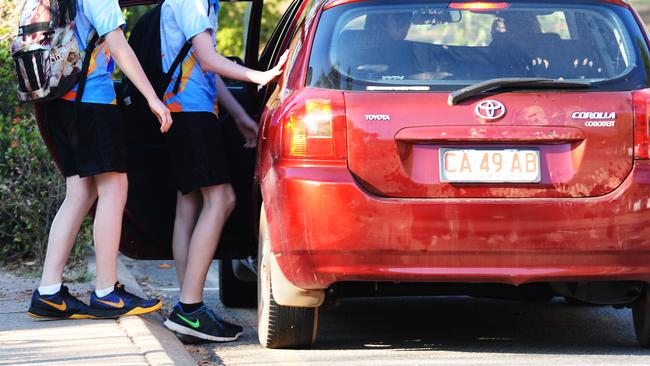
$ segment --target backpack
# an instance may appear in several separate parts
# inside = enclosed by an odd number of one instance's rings
[[[140,18],[134,27],[129,39],[129,43],[139,61],[157,96],[162,100],[163,96],[171,81],[173,74],[188,54],[192,46],[191,42],[188,40],[181,49],[167,72],[163,72],[161,44],[161,11],[164,1],[163,0]],[[148,108],[145,99],[129,80],[126,77],[123,82],[123,90],[124,102],[130,108],[141,109]],[[173,91],[178,92],[182,75],[182,69],[176,81]],[[208,16],[212,7],[208,4]]]
[[[85,83],[86,76],[93,50],[98,37],[95,31],[91,33],[92,37],[88,44],[84,60],[81,60],[81,51],[75,35],[75,19],[77,7],[77,0],[25,0],[21,12],[18,33],[12,44],[11,51],[17,77],[18,87],[18,100],[25,102],[43,102],[60,98],[72,89],[78,83],[77,103],[81,100]]]

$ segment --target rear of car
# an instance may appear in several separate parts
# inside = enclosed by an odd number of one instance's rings
[[[534,1],[482,2],[421,0],[400,2],[380,1],[329,1],[313,7],[313,22],[291,47],[295,58],[273,103],[268,104],[266,134],[258,162],[264,204],[262,237],[268,240],[269,267],[282,270],[270,279],[295,285],[293,298],[282,293],[276,305],[294,309],[313,307],[320,303],[299,301],[300,294],[322,299],[321,291],[349,283],[421,282],[440,283],[548,284],[554,293],[584,301],[634,307],[636,332],[643,347],[650,344],[650,307],[645,283],[650,282],[650,175],[649,145],[650,59],[647,36],[637,17],[624,1]]]

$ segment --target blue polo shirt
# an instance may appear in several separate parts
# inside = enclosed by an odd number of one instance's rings
[[[207,30],[211,34],[216,49],[216,33],[218,20],[219,0],[166,0],[163,4],[161,10],[161,46],[163,71],[167,72],[183,46],[195,36]],[[214,73],[208,72],[203,72],[196,58],[194,48],[191,48],[187,56],[174,73],[171,82],[166,91],[163,100],[171,112],[208,112],[217,113],[217,93]],[[182,75],[177,93],[172,92],[180,73],[182,66]],[[212,7],[208,13],[208,6]]]
[[[114,62],[103,39],[105,35],[125,25],[125,21],[117,0],[77,0],[77,14],[75,20],[75,32],[78,43],[82,51],[86,50],[91,32],[96,29],[100,39],[91,56],[82,102],[87,103],[110,104],[116,104],[116,96],[111,76],[115,68]],[[66,100],[74,101],[77,94],[77,85],[62,98]],[[82,59],[86,52],[82,52]]]

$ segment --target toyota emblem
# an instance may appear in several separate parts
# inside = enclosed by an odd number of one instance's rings
[[[478,117],[483,120],[495,120],[500,118],[504,116],[506,112],[506,108],[501,102],[494,100],[486,100],[477,104],[475,108],[475,112]]]

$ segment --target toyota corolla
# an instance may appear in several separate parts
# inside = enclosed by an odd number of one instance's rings
[[[636,333],[641,346],[650,346],[650,170],[649,147],[650,57],[647,34],[638,16],[624,0],[472,1],[312,0],[293,4],[284,23],[276,57],[285,46],[292,52],[287,69],[275,90],[269,90],[262,118],[257,173],[262,202],[259,235],[259,327],[261,343],[268,347],[306,346],[315,339],[319,306],[335,297],[388,293],[469,294],[544,299],[560,294],[570,301],[632,307]]]

